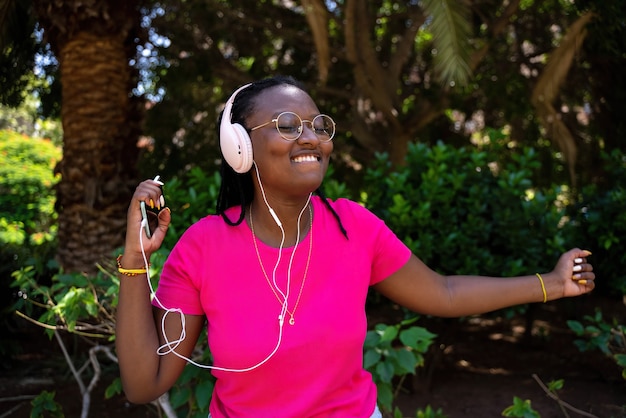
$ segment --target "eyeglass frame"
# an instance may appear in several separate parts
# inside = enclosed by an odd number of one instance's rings
[[[299,115],[294,112],[290,111],[284,111],[279,114],[274,118],[268,122],[259,125],[251,128],[248,130],[251,132],[266,126],[272,123],[275,123],[275,127],[280,136],[284,139],[288,141],[295,141],[299,139],[304,131],[304,123],[307,122],[310,124],[312,130],[319,139],[323,142],[330,142],[334,138],[336,131],[336,124],[334,120],[329,115],[323,114],[316,115],[312,120],[308,120],[302,119]],[[300,121],[300,130],[298,134],[295,138],[286,138],[281,132],[278,125],[278,121],[280,117],[285,114],[292,114],[296,116]],[[316,133],[314,128],[313,121],[319,117],[326,117],[332,122],[333,130],[332,135],[328,135],[328,139],[321,139],[325,137]]]

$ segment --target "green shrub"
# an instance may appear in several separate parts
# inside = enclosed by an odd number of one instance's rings
[[[77,273],[70,274],[60,273],[53,276],[49,285],[40,283],[32,266],[26,266],[12,273],[13,281],[11,286],[16,289],[20,296],[14,304],[14,310],[22,316],[27,316],[46,328],[46,332],[51,338],[54,330],[63,330],[75,333],[95,341],[113,342],[115,325],[114,316],[118,298],[119,280],[111,264],[108,271],[104,269],[94,276],[88,276]]]
[[[579,205],[572,207],[577,212],[572,216],[578,223],[579,241],[593,249],[594,268],[597,277],[603,278],[597,282],[598,290],[618,296],[626,295],[626,155],[618,150],[611,153],[602,153],[602,167],[604,174],[602,182],[585,186],[582,191]]]
[[[424,355],[437,336],[422,327],[414,326],[409,326],[418,319],[414,317],[395,325],[377,324],[374,329],[367,332],[364,348],[364,368],[371,373],[378,390],[378,403],[383,411],[391,411],[393,401],[406,376],[410,374],[415,374],[417,368],[424,365]],[[399,381],[393,380],[400,377]]]
[[[32,138],[8,131],[0,131],[0,219],[4,222],[0,227],[0,244],[17,244],[21,245],[25,243],[35,244],[51,240],[53,236],[53,225],[55,217],[54,208],[55,195],[53,188],[58,179],[53,172],[54,165],[61,157],[61,150],[48,140]]]
[[[57,267],[53,260],[56,244],[56,214],[54,210],[55,195],[53,187],[59,179],[53,172],[54,165],[61,157],[61,149],[48,140],[33,138],[7,130],[0,130],[0,288],[9,289],[11,273],[27,264],[34,265],[39,276],[46,276]],[[13,297],[9,292],[2,292],[0,299],[0,307],[3,320],[10,318],[8,315]],[[2,327],[0,334],[0,354],[10,354],[15,349],[11,347],[12,338],[4,337],[7,327]]]
[[[495,163],[502,156],[498,144],[484,148],[463,147],[459,149],[439,143],[433,147],[422,144],[410,144],[405,167],[392,171],[386,155],[379,155],[373,167],[366,174],[365,204],[382,218],[414,252],[428,265],[443,274],[479,274],[497,276],[510,276],[551,269],[568,242],[563,206],[558,203],[566,196],[566,188],[540,190],[533,185],[533,170],[539,166],[535,152],[531,147],[512,151],[508,163]]]
[[[166,202],[172,213],[172,221],[162,248],[171,250],[185,230],[195,222],[209,214],[215,213],[215,209],[218,196],[221,178],[218,172],[208,174],[196,167],[188,171],[184,178],[162,179],[165,183],[163,189]]]
[[[43,391],[31,402],[32,408],[30,415],[31,418],[42,418],[46,417],[55,418],[65,418],[61,405],[54,400],[56,393],[54,392]]]
[[[32,138],[9,131],[0,131],[0,263],[0,277],[8,277],[10,273],[26,263],[28,259],[36,258],[42,267],[50,257],[55,245],[56,229],[56,214],[54,210],[55,195],[54,186],[60,178],[52,172],[55,164],[61,157],[61,150],[48,140]]]
[[[574,341],[575,346],[582,352],[594,350],[599,350],[608,357],[612,359],[621,370],[622,377],[626,380],[626,325],[620,324],[615,318],[610,322],[604,320],[601,310],[597,309],[594,316],[586,315],[583,322],[572,320],[567,321],[568,326],[579,338]]]

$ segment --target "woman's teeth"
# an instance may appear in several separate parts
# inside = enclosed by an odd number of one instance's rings
[[[308,155],[304,156],[299,156],[294,158],[293,161],[297,163],[304,162],[316,162],[318,161],[317,157],[311,155]]]

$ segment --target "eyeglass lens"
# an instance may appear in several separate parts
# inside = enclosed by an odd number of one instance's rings
[[[311,124],[312,129],[323,141],[327,141],[331,140],[335,132],[335,126],[333,121],[328,115],[318,115],[311,121],[303,121],[297,114],[290,112],[283,112],[276,118],[276,126],[279,133],[283,138],[290,140],[294,140],[299,138],[303,130],[303,123],[307,123]]]

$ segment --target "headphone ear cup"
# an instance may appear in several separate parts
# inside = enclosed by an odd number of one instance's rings
[[[232,124],[232,105],[238,93],[249,86],[251,84],[246,84],[235,91],[227,101],[222,114],[222,119],[220,125],[220,149],[225,160],[234,171],[238,173],[245,173],[251,169],[253,162],[253,154],[251,141],[247,132],[243,126],[237,123]]]
[[[223,115],[223,118],[220,129],[220,147],[225,160],[234,171],[238,173],[245,173],[251,169],[253,161],[253,152],[250,138],[244,127],[238,123],[232,124],[229,120],[231,115]],[[228,119],[223,119],[228,116]]]

